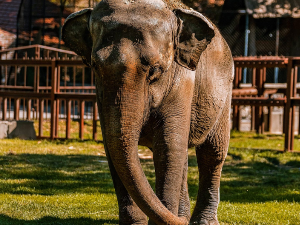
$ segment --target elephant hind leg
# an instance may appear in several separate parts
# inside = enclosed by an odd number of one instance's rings
[[[229,113],[230,107],[229,103],[227,108],[223,111],[223,114],[214,128],[208,136],[205,142],[201,146],[197,146],[196,149],[197,159],[199,171],[199,186],[197,200],[195,208],[190,221],[190,224],[198,224],[213,225],[218,224],[217,214],[217,210],[220,199],[219,192],[221,172],[227,154],[229,142],[230,135],[229,118]]]

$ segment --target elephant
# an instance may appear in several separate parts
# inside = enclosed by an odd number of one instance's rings
[[[62,28],[62,38],[66,46],[82,57],[83,62],[93,69],[95,76],[96,96],[104,146],[118,202],[120,224],[167,224],[174,225],[197,224],[219,224],[217,217],[217,210],[220,198],[219,193],[221,171],[227,154],[230,136],[230,117],[232,85],[234,66],[230,49],[217,28],[208,18],[175,0],[103,0],[93,8],[87,8],[69,15]],[[196,204],[191,215],[187,181],[188,171],[188,150],[191,146],[195,148],[199,172],[199,186]],[[138,145],[143,145],[152,150],[155,170],[155,192],[151,187],[142,169],[138,154]]]

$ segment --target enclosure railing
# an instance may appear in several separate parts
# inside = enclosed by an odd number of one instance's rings
[[[235,77],[233,87],[233,96],[232,100],[233,112],[233,124],[232,128],[239,130],[241,121],[240,114],[240,106],[244,105],[251,106],[251,129],[256,131],[258,133],[263,133],[265,129],[270,131],[272,124],[272,108],[276,106],[280,107],[284,107],[283,124],[283,132],[285,135],[285,142],[284,151],[290,151],[294,149],[294,135],[295,113],[295,107],[300,105],[300,97],[296,97],[300,90],[297,88],[298,74],[298,68],[300,64],[300,57],[234,57],[235,65]],[[266,74],[269,69],[280,71],[280,74],[286,78],[286,83],[274,84],[266,83]],[[252,82],[246,85],[242,82],[242,74],[246,73],[249,74]],[[264,113],[263,107],[267,107],[268,111],[267,115],[268,119],[268,129],[265,128]],[[299,134],[300,132],[300,125],[299,127]]]
[[[37,45],[0,50],[0,75],[1,79],[0,92],[2,120],[34,119],[38,121],[38,138],[64,138],[69,139],[71,135],[71,120],[79,120],[79,138],[83,140],[85,120],[92,120],[92,138],[96,140],[97,132],[97,107],[93,72],[83,64],[81,60],[74,52]],[[300,63],[300,57],[234,57],[235,77],[233,86],[232,111],[232,128],[239,130],[241,122],[241,106],[251,106],[251,129],[261,133],[265,130],[270,130],[272,125],[272,107],[284,107],[284,124],[283,131],[285,135],[285,151],[293,150],[295,111],[295,107],[300,105],[300,99],[297,95],[297,83],[298,67]],[[274,71],[285,79],[286,83],[277,84],[271,83],[266,83],[266,73]],[[46,135],[43,131],[45,121],[49,122],[50,132]],[[264,107],[268,109],[268,126],[265,125],[264,114]],[[59,126],[65,126],[64,134],[58,133]],[[241,79],[247,75],[250,82],[246,84]],[[60,120],[66,121],[63,125],[59,124]]]
[[[24,47],[2,50],[0,52],[0,74],[1,80],[0,91],[2,120],[8,120],[33,119],[38,120],[38,138],[70,138],[71,134],[70,124],[72,120],[79,120],[79,138],[83,140],[84,134],[84,120],[88,119],[93,121],[93,134],[92,138],[96,140],[97,132],[97,110],[95,93],[94,76],[92,71],[82,63],[82,61],[74,52],[37,45]],[[65,120],[65,135],[61,137],[58,131],[59,124],[59,120]],[[44,136],[43,129],[45,120],[50,122],[50,134]]]

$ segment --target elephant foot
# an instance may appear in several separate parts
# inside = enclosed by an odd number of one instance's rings
[[[192,219],[189,224],[192,225],[219,225],[218,219],[216,217],[214,218],[199,218],[194,220]]]
[[[205,220],[207,219],[199,221],[195,221],[188,223],[191,225],[219,225],[219,224],[218,220]]]
[[[148,221],[142,221],[128,222],[121,222],[120,220],[119,225],[147,225],[148,223]]]

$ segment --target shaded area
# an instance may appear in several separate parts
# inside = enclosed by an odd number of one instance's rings
[[[107,220],[103,219],[95,220],[87,218],[79,218],[63,219],[52,217],[44,217],[41,219],[29,221],[27,220],[20,220],[11,218],[5,215],[0,215],[0,217],[1,225],[11,224],[18,225],[57,225],[55,224],[64,225],[92,225],[117,224],[120,222],[117,220]]]
[[[0,156],[0,178],[0,193],[23,194],[31,194],[50,195],[68,193],[86,193],[88,188],[88,193],[98,192],[103,193],[114,193],[114,190],[107,162],[105,157],[89,155],[57,155],[49,154],[45,155],[41,154],[9,154],[5,156]]]
[[[230,149],[222,172],[221,185],[220,191],[221,197],[221,201],[226,201],[234,203],[248,203],[274,201],[300,202],[300,155],[296,153],[285,153],[274,151],[241,150],[235,149]],[[189,179],[189,190],[191,199],[196,200],[198,183],[193,179]],[[197,162],[195,156],[189,156],[189,171],[197,171]]]

